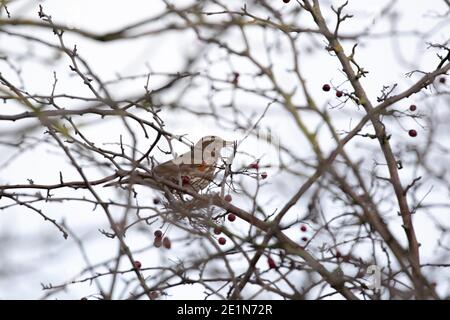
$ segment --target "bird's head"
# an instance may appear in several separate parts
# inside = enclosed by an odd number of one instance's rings
[[[231,147],[236,144],[232,141],[227,141],[217,136],[205,136],[198,141],[192,148],[191,151],[184,154],[172,160],[176,165],[187,164],[192,164],[196,165],[207,164],[211,165],[215,164],[219,157],[222,149],[227,147]]]
[[[220,155],[221,149],[228,147],[234,147],[234,141],[227,141],[217,136],[205,136],[196,143],[194,147],[195,159],[199,161],[201,157],[201,162],[211,163],[215,162]]]
[[[202,138],[195,144],[195,148],[199,149],[204,150],[208,148],[220,149],[226,147],[230,147],[234,145],[234,141],[227,141],[217,136],[206,136]]]

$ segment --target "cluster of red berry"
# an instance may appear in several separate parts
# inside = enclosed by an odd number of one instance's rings
[[[412,137],[416,137],[417,135],[417,131],[413,129],[410,129],[408,132],[409,136]],[[413,104],[411,105],[410,105],[409,109],[411,112],[415,112],[417,110],[417,106]]]
[[[154,233],[155,238],[154,241],[154,246],[158,248],[162,246],[167,249],[170,249],[171,247],[171,240],[166,236],[167,237],[163,237],[163,234],[161,230],[156,230]]]
[[[235,221],[237,217],[236,216],[234,213],[228,213],[227,217],[228,221],[233,222]],[[219,235],[222,233],[223,229],[223,227],[221,226],[216,226],[213,231],[215,233],[213,234]],[[226,239],[223,237],[219,237],[218,239],[218,243],[221,245],[225,245],[226,243]]]
[[[326,92],[329,92],[331,90],[331,86],[329,84],[325,84],[322,86],[322,90]],[[341,97],[344,95],[344,92],[340,90],[336,90],[336,97],[340,98]]]
[[[331,90],[331,86],[329,84],[325,84],[322,86],[322,90],[326,92],[328,92]],[[409,136],[412,137],[416,137],[417,135],[417,131],[413,129],[412,129],[408,131]],[[339,90],[336,90],[336,96],[339,98],[343,96],[344,95],[343,91]],[[410,111],[413,112],[417,110],[417,106],[413,104],[409,108]],[[440,81],[441,83],[445,83],[445,78],[441,78]],[[444,81],[441,80],[443,79]]]
[[[300,230],[303,232],[307,232],[308,230],[306,225],[303,224],[300,226]],[[307,242],[308,241],[308,237],[304,236],[300,239],[304,242]]]
[[[259,171],[259,163],[257,162],[253,162],[255,163],[251,163],[249,166],[250,169],[254,169],[258,171]],[[261,179],[266,179],[268,175],[267,172],[262,172],[260,175]]]
[[[171,249],[171,242],[169,238],[167,237],[163,237],[163,234],[161,230],[156,230],[154,233],[155,238],[154,241],[154,246],[158,248],[162,246],[167,249]],[[142,266],[142,264],[139,260],[135,260],[133,264],[135,269],[140,270]],[[157,292],[153,292],[154,299],[158,298],[157,297]],[[159,203],[159,201],[155,201],[159,198],[155,198],[154,201],[155,204]]]

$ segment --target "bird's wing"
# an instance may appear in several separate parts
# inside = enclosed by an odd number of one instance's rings
[[[171,178],[178,178],[179,175],[188,175],[191,170],[195,167],[195,165],[182,163],[178,164],[172,160],[170,160],[165,162],[154,167],[152,171],[153,174],[159,177],[168,179]]]

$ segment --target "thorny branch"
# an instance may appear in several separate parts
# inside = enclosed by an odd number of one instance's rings
[[[436,107],[449,96],[447,76],[450,66],[449,44],[429,41],[422,47],[433,60],[432,69],[400,65],[405,79],[385,79],[374,105],[368,88],[374,74],[384,73],[365,66],[366,42],[415,36],[423,41],[433,38],[426,30],[400,31],[393,24],[390,32],[376,33],[371,30],[390,19],[398,9],[394,3],[380,10],[370,25],[349,33],[342,30],[360,16],[351,9],[351,0],[330,8],[316,0],[297,0],[288,4],[257,0],[236,6],[226,1],[208,0],[179,5],[175,1],[161,0],[163,10],[128,24],[117,23],[111,31],[101,33],[78,26],[71,26],[39,4],[36,19],[17,15],[15,1],[0,5],[0,43],[14,42],[22,45],[0,46],[0,98],[5,103],[0,114],[0,171],[0,210],[7,215],[23,207],[52,225],[80,250],[85,267],[58,285],[43,280],[44,299],[55,296],[75,285],[91,284],[84,298],[109,299],[170,298],[181,287],[199,284],[206,298],[237,299],[272,297],[287,299],[319,299],[338,296],[347,299],[445,299],[450,293],[437,290],[440,274],[428,270],[448,270],[448,228],[437,212],[450,206],[447,196],[435,196],[448,188],[448,151],[440,127],[449,117],[448,111]],[[151,174],[154,166],[192,147],[193,127],[200,127],[203,135],[211,135],[209,127],[236,137],[232,165],[223,160],[208,188],[198,193],[184,185],[161,179],[165,193],[132,184],[121,188],[102,188],[105,184],[144,172]],[[140,73],[105,77],[83,45],[87,39],[96,46],[111,42],[129,47],[141,38],[154,44],[170,33],[180,40],[189,39],[190,49],[176,53],[181,62],[175,68],[138,61]],[[35,167],[22,169],[28,182],[8,173],[25,153],[35,148],[42,152],[47,148],[65,164],[48,163],[56,173],[44,180],[34,175]],[[46,94],[32,88],[26,75],[27,63],[35,63],[51,71],[52,79]],[[430,221],[438,234],[436,248],[422,249],[420,241],[427,236],[417,219]],[[92,211],[98,220],[101,211],[102,225],[96,219],[90,233],[72,227],[84,211]],[[311,74],[306,65],[327,59],[333,63],[337,75],[331,80],[321,69]],[[381,288],[369,289],[367,268],[379,265],[382,278]],[[97,259],[88,247],[105,240],[108,258]],[[104,126],[116,120],[106,143],[100,137]],[[414,98],[422,110],[401,107]],[[324,103],[321,94],[335,93],[335,100]],[[175,51],[161,42],[162,49],[167,56]],[[322,91],[314,88],[317,79],[325,83]],[[404,142],[420,134],[420,143]],[[264,151],[255,150],[254,145],[262,140]],[[409,130],[410,120],[423,130]],[[399,138],[399,131],[409,132],[409,137]],[[276,148],[276,157],[267,154]],[[438,22],[433,32],[440,31]]]

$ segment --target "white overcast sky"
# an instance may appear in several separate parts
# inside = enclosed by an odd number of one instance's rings
[[[61,283],[78,273],[85,266],[80,253],[71,240],[63,241],[54,228],[23,208],[0,211],[0,298],[37,298],[42,296],[41,283]],[[183,60],[199,43],[192,32],[182,34],[169,33],[156,37],[145,37],[135,40],[104,43],[86,40],[69,33],[65,34],[67,46],[76,44],[80,53],[104,81],[114,79],[118,73],[124,76],[148,72],[148,67],[155,72],[180,72]],[[38,4],[42,4],[46,13],[52,15],[54,21],[97,32],[106,32],[160,12],[165,7],[160,0],[135,0],[121,1],[113,0],[63,0],[31,1],[19,0],[9,6],[12,16],[37,19]],[[400,90],[408,87],[418,77],[405,78],[409,66],[429,70],[436,66],[436,55],[427,51],[423,40],[412,37],[403,37],[395,42],[384,38],[360,42],[356,58],[370,73],[368,78],[362,81],[374,101],[383,85],[398,83]],[[0,171],[0,183],[26,183],[28,178],[41,183],[57,183],[59,171],[63,171],[67,178],[80,179],[64,157],[45,143],[26,151],[12,163]],[[96,229],[108,228],[105,218],[86,205],[71,203],[64,205],[43,206],[51,216],[60,220],[63,216],[80,235],[90,239],[87,250],[93,262],[109,258],[116,253],[117,243],[101,236]],[[68,59],[62,58],[55,67],[32,61],[21,64],[26,87],[29,92],[50,94],[55,70],[59,79],[57,92],[85,95],[91,95],[78,78],[69,76]],[[399,13],[396,22],[401,31],[430,30],[435,26],[435,13],[446,7],[441,0],[399,0],[396,4]],[[336,60],[323,52],[312,57],[307,57],[302,65],[302,72],[316,98],[323,104],[328,103],[329,96],[324,95],[321,90],[322,83],[331,81],[337,84],[344,80]],[[386,19],[373,30],[370,25],[388,1],[372,1],[350,0],[349,11],[355,13],[355,18],[342,25],[342,33],[350,33],[367,28],[374,32],[381,33],[390,29]],[[227,138],[238,138],[236,133],[217,128],[213,121],[203,120],[199,125],[195,116],[184,114],[177,116],[168,113],[165,119],[168,131],[187,135],[193,141],[206,134],[219,134]],[[99,143],[117,142],[122,129],[118,121],[106,121],[85,129]],[[293,194],[297,188],[281,176],[270,176],[273,187],[265,193],[271,200],[268,206],[278,207],[287,198],[282,194]],[[278,136],[289,136],[295,127],[283,112],[271,109],[261,125],[275,128]],[[162,254],[152,251],[136,257],[146,265],[161,263],[170,265],[185,248],[176,248]],[[424,260],[432,258],[433,252],[425,249],[434,246],[436,239],[428,222],[417,217],[416,223],[422,228]],[[113,90],[117,97],[129,94],[143,94],[145,79],[141,81],[123,83]],[[21,41],[0,33],[0,55],[12,51],[26,51]],[[170,290],[171,298],[197,299],[203,297],[202,289],[194,286],[184,289]],[[134,250],[151,244],[151,237],[141,233],[132,233],[126,240]],[[76,285],[67,292],[58,293],[57,298],[78,298],[89,291],[88,285]],[[449,21],[426,41],[445,42],[450,34]],[[348,129],[348,116],[359,118],[353,109],[346,113],[335,110],[335,118],[342,117],[342,129]],[[205,88],[199,88],[198,94],[192,97],[191,103],[201,106],[207,104]],[[270,149],[252,149],[256,158],[265,155],[264,161],[275,161]],[[247,99],[248,108],[260,114],[266,105],[256,100]],[[17,151],[0,147],[0,165]],[[21,110],[11,104],[0,104],[2,114],[16,113]],[[0,132],[11,130],[20,124],[0,122]],[[301,151],[306,142],[293,138],[287,142]],[[48,39],[55,38],[49,29],[33,33]],[[229,5],[239,9],[245,1],[229,0]],[[393,136],[405,136],[401,127],[393,128]],[[227,72],[225,66],[217,65],[215,70],[219,75]],[[235,61],[235,67],[245,73],[247,66]],[[13,76],[4,64],[0,64],[0,72]],[[301,216],[304,204],[300,203],[294,215]],[[157,78],[152,78],[150,85],[156,87],[162,82]],[[325,150],[331,150],[334,145],[327,146],[328,137],[323,137]],[[51,59],[51,52],[40,47],[43,55]],[[180,144],[175,146],[180,153],[186,151],[186,147]],[[114,190],[102,190],[104,195],[114,196]],[[418,97],[413,97],[406,102],[420,104]],[[287,74],[283,86],[292,87]],[[405,179],[414,173],[403,170],[402,174]],[[157,154],[160,160],[168,159],[170,155]],[[352,43],[347,41],[345,50],[351,50]],[[57,194],[70,195],[72,191],[65,190]],[[439,191],[429,196],[439,200]],[[255,35],[254,46],[262,45]],[[280,53],[280,70],[285,67]],[[15,31],[30,32],[26,27]],[[416,125],[405,120],[404,126]],[[172,1],[176,3],[190,3],[190,1]],[[399,224],[400,239],[404,235]],[[305,26],[312,25],[310,21],[304,21]],[[357,153],[358,144],[352,146]],[[42,138],[42,131],[35,134]],[[449,280],[448,274],[442,277]],[[279,8],[284,5],[280,0]],[[336,4],[342,1],[331,1]]]

